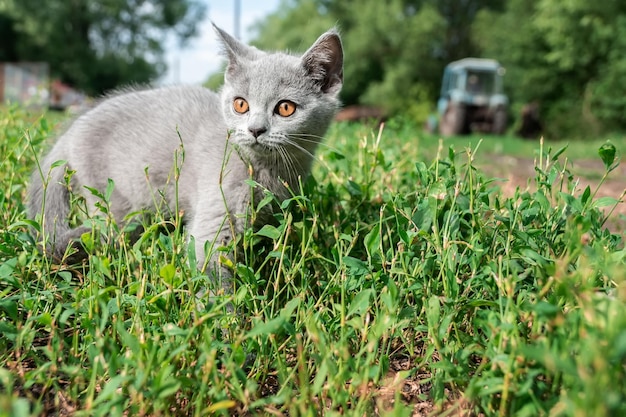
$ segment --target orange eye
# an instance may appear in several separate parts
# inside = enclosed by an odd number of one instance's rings
[[[234,99],[233,103],[233,107],[236,112],[240,114],[244,114],[244,113],[248,112],[249,108],[248,102],[244,99],[240,97],[238,97]]]
[[[292,102],[287,100],[283,100],[278,103],[274,111],[277,115],[278,114],[283,117],[288,117],[292,115],[296,110],[296,104]]]

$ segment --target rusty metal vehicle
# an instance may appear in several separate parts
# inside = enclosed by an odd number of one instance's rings
[[[471,58],[467,58],[448,64],[444,71],[441,93],[438,103],[439,123],[440,133],[444,136],[460,135],[473,132],[502,134],[506,130],[508,99],[502,92],[502,82],[505,69],[496,61],[491,59]]]

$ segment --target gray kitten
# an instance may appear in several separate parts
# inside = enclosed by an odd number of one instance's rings
[[[153,208],[163,200],[172,210],[176,207],[184,212],[188,234],[194,237],[199,262],[206,260],[205,243],[212,247],[228,243],[247,226],[245,219],[252,199],[258,203],[264,194],[257,188],[253,193],[246,180],[252,178],[280,199],[290,197],[288,186],[297,193],[299,180],[308,177],[314,152],[332,120],[339,105],[338,97],[343,81],[343,55],[341,42],[336,30],[327,31],[300,57],[279,53],[267,53],[241,43],[214,25],[228,60],[224,86],[219,95],[201,87],[171,87],[128,92],[108,98],[78,118],[58,140],[32,176],[28,204],[29,217],[40,219],[46,251],[58,260],[63,259],[67,247],[89,230],[84,227],[70,228],[67,221],[70,213],[70,193],[66,184],[68,170],[74,171],[70,181],[71,191],[83,195],[93,214],[97,213],[97,199],[85,186],[105,192],[109,178],[115,182],[110,201],[110,211],[119,223],[130,213]],[[218,272],[216,255],[210,255],[210,270]],[[257,219],[257,226],[268,220],[272,213],[265,213]],[[181,165],[177,184],[173,178],[176,165]],[[184,149],[184,162],[175,161]]]

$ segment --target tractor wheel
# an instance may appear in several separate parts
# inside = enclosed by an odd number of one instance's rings
[[[441,120],[440,127],[440,132],[442,136],[452,136],[461,134],[465,125],[465,119],[466,113],[464,105],[459,103],[450,103],[447,108]]]
[[[505,108],[500,107],[495,110],[493,117],[492,133],[497,135],[501,135],[505,133],[506,129],[507,121],[507,116]]]

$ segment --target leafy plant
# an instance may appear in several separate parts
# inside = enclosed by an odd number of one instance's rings
[[[606,215],[623,197],[595,199],[597,188],[580,190],[564,156],[569,150],[540,145],[532,183],[505,195],[476,165],[483,142],[457,150],[400,124],[374,132],[360,125],[336,125],[319,153],[314,175],[304,184],[305,192],[280,203],[269,193],[253,207],[252,213],[268,204],[277,204],[276,223],[241,235],[232,267],[237,278],[232,294],[226,294],[197,268],[192,242],[187,246],[181,219],[164,208],[142,223],[144,232],[136,242],[126,236],[133,232],[105,214],[86,220],[95,232],[82,237],[90,256],[85,264],[64,266],[51,263],[40,255],[26,227],[35,225],[24,217],[24,188],[36,156],[51,130],[46,118],[34,119],[11,107],[0,116],[3,193],[0,229],[0,414],[19,416],[46,413],[93,415],[368,414],[455,413],[494,415],[619,415],[625,412],[626,303],[623,237],[606,229]],[[617,166],[616,149],[607,143],[600,151],[606,177]],[[110,191],[97,189],[105,209]],[[422,155],[433,154],[429,163]]]

